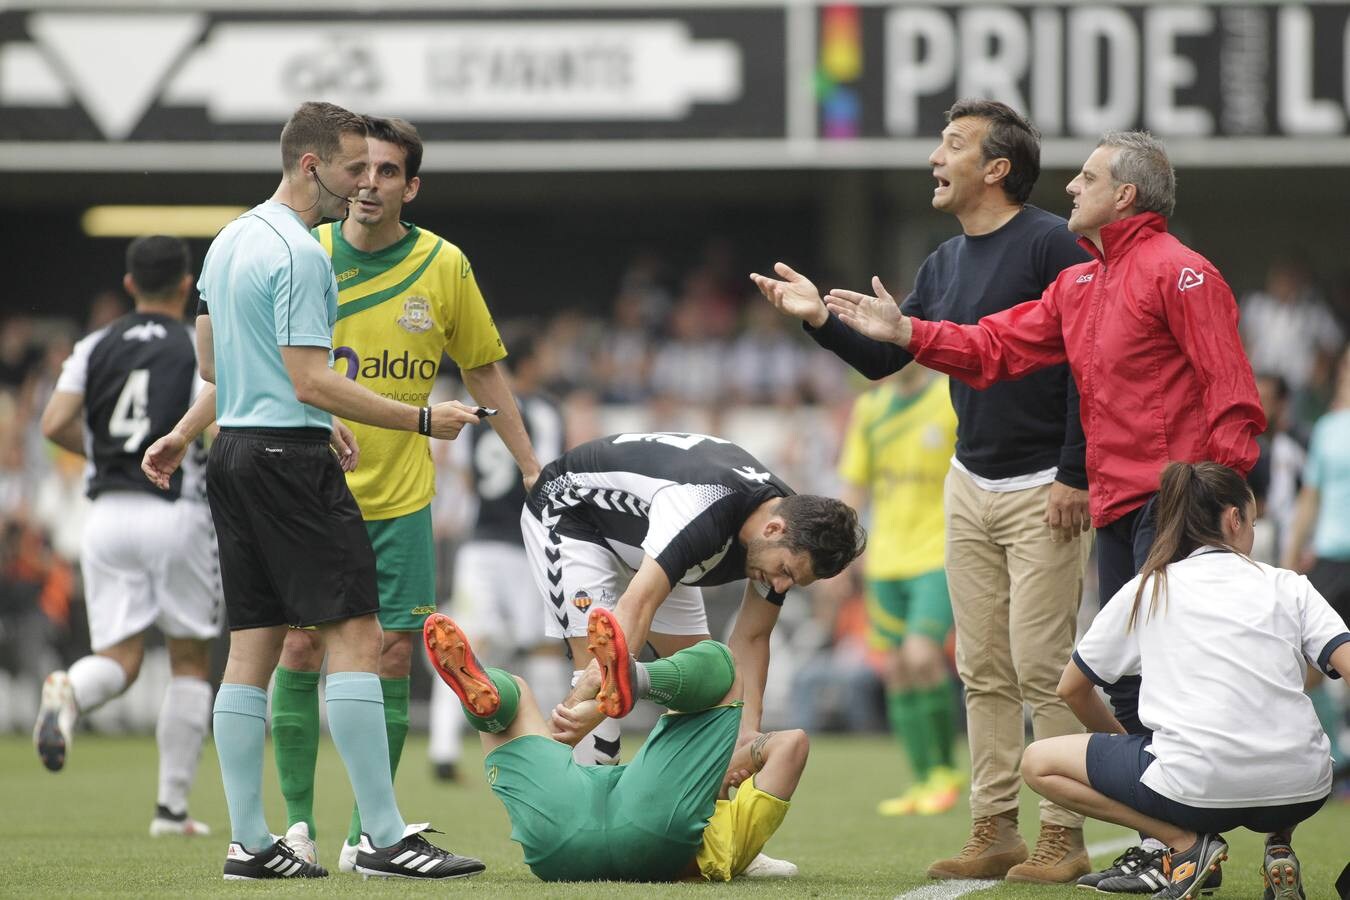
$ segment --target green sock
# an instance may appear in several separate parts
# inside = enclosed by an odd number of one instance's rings
[[[955,768],[954,750],[955,740],[954,706],[955,700],[954,687],[950,681],[945,681],[940,685],[918,691],[920,710],[929,723],[935,764],[950,768]]]
[[[730,651],[721,643],[705,639],[692,647],[680,650],[667,658],[641,664],[650,678],[650,688],[646,698],[677,711],[694,712],[714,707],[724,699],[734,680],[734,666]]]
[[[467,720],[477,731],[489,733],[500,733],[508,728],[516,716],[520,697],[519,686],[508,671],[490,666],[485,671],[500,693],[500,704],[497,712],[490,717],[480,717],[473,714],[466,707],[462,707]]]
[[[382,678],[380,680],[384,702],[384,716],[389,749],[391,779],[395,776],[409,728],[408,717],[410,678]],[[361,823],[358,808],[354,805],[347,840],[347,844],[354,845],[358,843],[361,835]]]
[[[1345,762],[1346,756],[1339,746],[1339,736],[1342,730],[1341,713],[1339,706],[1327,691],[1325,685],[1320,685],[1308,694],[1324,731],[1329,737],[1331,745],[1331,754],[1334,766],[1338,767]]]
[[[888,715],[893,732],[904,748],[909,759],[915,783],[926,779],[933,765],[932,750],[933,744],[929,717],[921,710],[919,692],[903,690],[888,693],[887,700]]]
[[[316,764],[320,733],[318,697],[319,673],[291,670],[280,666],[276,668],[271,702],[273,751],[282,793],[287,807],[288,827],[302,821],[307,823],[311,839],[318,837],[313,811],[313,798]]]

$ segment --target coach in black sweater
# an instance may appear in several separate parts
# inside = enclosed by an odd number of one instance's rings
[[[1065,365],[978,392],[952,379],[951,396],[959,420],[956,452],[946,483],[946,568],[957,633],[957,667],[964,683],[972,759],[972,835],[961,852],[929,867],[930,878],[1005,878],[1016,881],[1069,882],[1091,870],[1082,839],[1082,816],[1042,801],[1040,838],[1030,856],[1017,828],[1023,701],[1031,706],[1036,738],[1080,732],[1076,718],[1055,696],[1059,674],[1072,649],[1084,570],[1089,549],[1084,441],[1076,388]],[[945,242],[926,259],[902,308],[921,318],[969,323],[1041,294],[1063,269],[1088,259],[1062,218],[1025,204],[1039,173],[1039,135],[1025,119],[1000,102],[967,100],[952,106],[940,145],[929,158],[937,181],[932,206],[959,218],[964,233]],[[775,268],[782,280],[750,276],[777,309],[802,320],[814,340],[873,380],[887,376],[913,361],[909,352],[857,334],[828,313],[814,284],[780,262]],[[887,297],[879,279],[872,281],[878,296]]]

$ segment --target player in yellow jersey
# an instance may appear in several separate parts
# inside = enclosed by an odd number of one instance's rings
[[[944,568],[943,488],[956,440],[956,419],[945,378],[917,366],[908,366],[856,400],[838,470],[847,486],[843,500],[853,507],[870,511],[871,549],[863,562],[871,640],[886,652],[885,684],[890,725],[907,752],[915,782],[902,796],[882,801],[877,809],[882,815],[935,814],[956,804],[959,785],[953,758],[955,700],[943,648],[953,621]]]
[[[401,219],[403,207],[417,196],[423,147],[415,128],[404,120],[367,117],[371,186],[358,192],[345,221],[318,226],[314,234],[332,259],[338,285],[338,312],[333,338],[335,368],[377,393],[420,408],[426,404],[444,353],[460,367],[465,386],[479,405],[500,411],[489,420],[516,461],[528,489],[540,469],[499,361],[507,355],[467,258],[458,247]],[[436,485],[427,437],[347,422],[357,440],[361,460],[346,478],[361,510],[376,555],[383,647],[379,670],[384,696],[391,769],[396,770],[408,728],[409,681],[414,640],[428,614],[435,611],[435,563],[430,505]],[[272,694],[274,752],[289,818],[288,842],[301,856],[316,857],[313,806],[314,773],[319,737],[317,679],[325,651],[315,630],[291,630],[287,636]],[[349,872],[362,833],[355,809],[338,868]]]

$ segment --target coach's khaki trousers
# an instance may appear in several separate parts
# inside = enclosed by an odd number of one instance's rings
[[[1044,520],[1050,485],[1004,493],[981,490],[966,472],[952,467],[945,481],[946,568],[957,636],[956,667],[965,687],[972,766],[971,809],[973,819],[997,814],[1018,808],[1020,761],[1024,746],[1023,702],[1030,706],[1036,739],[1083,732],[1081,724],[1055,693],[1062,672],[1071,655],[1092,531],[1056,544]],[[1081,828],[1083,817],[1043,799],[1040,804],[1042,823]]]

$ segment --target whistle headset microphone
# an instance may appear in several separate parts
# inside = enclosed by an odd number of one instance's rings
[[[311,165],[308,170],[322,190],[327,193],[342,200],[345,204],[351,202],[349,197],[337,194],[329,189],[318,175],[316,166]],[[316,195],[315,201],[308,207],[302,210],[294,210],[298,213],[306,212],[312,209],[319,204],[320,196]]]
[[[318,175],[316,166],[311,165],[309,171],[322,190],[332,196],[341,200],[346,204],[350,203],[350,198],[344,195],[340,195],[330,190]],[[318,198],[316,197],[315,205],[318,203]]]

